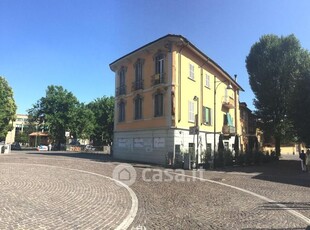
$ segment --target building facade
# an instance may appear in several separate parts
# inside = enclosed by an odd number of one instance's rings
[[[197,161],[202,162],[203,154],[206,150],[217,150],[219,139],[222,139],[226,149],[233,150],[235,135],[241,134],[240,126],[239,93],[242,89],[236,81],[216,63],[197,48],[185,38],[179,35],[166,35],[118,59],[109,65],[115,76],[115,82],[116,90],[113,153],[116,158],[162,164],[166,164],[169,153],[175,156],[187,152],[195,152]]]
[[[13,144],[15,142],[15,138],[18,133],[23,132],[24,132],[24,129],[28,127],[28,115],[22,114],[18,114],[16,115],[16,119],[13,123],[13,129],[10,131],[8,133],[6,137],[5,143],[8,144]]]
[[[257,124],[257,118],[247,106],[248,105],[244,102],[240,102],[239,106],[240,112],[241,135],[241,151],[244,152],[249,152],[259,150],[261,150],[263,143],[263,133],[258,129]]]

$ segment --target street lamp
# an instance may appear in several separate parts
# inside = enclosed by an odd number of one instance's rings
[[[227,80],[223,81],[216,81],[216,76],[214,76],[214,124],[213,139],[214,137],[213,144],[213,151],[211,153],[211,164],[213,168],[214,166],[214,160],[216,148],[216,95],[218,86],[222,84],[223,83],[227,82]],[[226,88],[227,90],[232,89],[232,87],[230,83],[229,83]]]
[[[196,96],[194,96],[193,100],[197,102],[197,112],[196,117],[197,115],[196,121],[196,125],[195,132],[197,136],[197,145],[195,157],[196,159],[195,158],[196,166],[197,169],[198,165],[198,153],[199,137],[199,98]]]

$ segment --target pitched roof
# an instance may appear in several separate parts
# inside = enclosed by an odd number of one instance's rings
[[[185,43],[190,47],[197,52],[205,59],[209,62],[210,62],[215,66],[227,76],[228,76],[231,81],[242,91],[244,91],[242,87],[219,65],[213,60],[205,54],[200,50],[192,43],[186,38],[181,35],[169,34],[166,35],[149,43],[121,57],[109,64],[110,67],[112,71],[113,70],[112,67],[114,65],[121,60],[128,57],[133,54],[140,50],[144,49],[147,47],[159,42],[168,38],[174,38],[179,39]]]

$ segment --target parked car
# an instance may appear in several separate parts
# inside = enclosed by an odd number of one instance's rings
[[[37,150],[40,151],[48,151],[48,146],[44,145],[41,145],[37,147]]]
[[[19,143],[18,142],[14,142],[11,146],[11,150],[21,150],[21,147]]]
[[[96,150],[94,146],[90,145],[86,145],[85,148],[86,151],[95,151]]]

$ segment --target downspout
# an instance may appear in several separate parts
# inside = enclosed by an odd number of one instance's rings
[[[236,106],[238,106],[237,99],[237,90],[238,89],[234,90],[234,95],[235,101],[234,99],[235,107],[235,127],[236,125],[235,130],[236,135],[238,135],[238,120],[237,116],[238,112],[237,114],[237,109],[240,109]]]
[[[239,109],[238,103],[239,101],[239,97],[237,101],[237,94],[238,96],[237,90],[238,92],[237,87],[235,91],[234,89],[234,96],[235,112],[235,132],[237,136],[238,134],[238,120],[237,116],[238,112],[237,109]],[[235,76],[235,81],[237,81],[237,76],[235,73],[234,78]]]
[[[189,45],[189,42],[188,42],[184,45],[182,45],[178,53],[178,122],[180,122],[182,118],[181,107],[182,103],[181,96],[182,76],[182,72],[181,68],[182,64],[181,59],[182,55],[181,54],[182,50]]]

